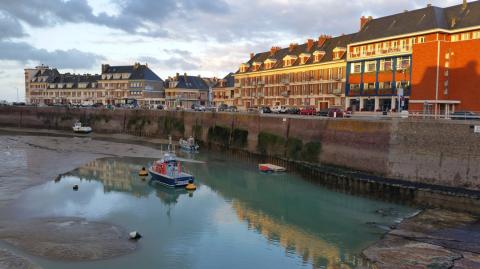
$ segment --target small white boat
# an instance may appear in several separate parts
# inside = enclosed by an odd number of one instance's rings
[[[286,168],[279,166],[271,164],[259,164],[258,166],[260,171],[266,173],[277,173],[286,172]]]
[[[180,139],[179,142],[180,147],[184,150],[191,152],[197,152],[199,149],[199,145],[196,143],[194,138],[192,137],[191,136],[188,140]]]
[[[72,128],[75,133],[88,133],[92,132],[92,128],[87,126],[82,126],[81,122],[77,121]]]

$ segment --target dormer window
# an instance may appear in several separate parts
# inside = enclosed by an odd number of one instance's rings
[[[253,71],[259,71],[260,67],[262,63],[260,62],[253,62],[252,67]]]
[[[277,61],[274,59],[267,59],[264,63],[265,69],[272,69],[275,65]]]
[[[300,64],[302,64],[302,65],[306,63],[311,56],[309,53],[304,53],[300,54]]]
[[[320,62],[325,55],[326,54],[325,51],[317,51],[319,50],[316,51],[313,53],[314,57],[314,62],[318,63],[319,62]]]
[[[346,51],[346,48],[342,47],[336,47],[333,51],[333,60],[337,60],[341,59],[344,55]]]
[[[292,66],[297,59],[297,56],[293,55],[288,55],[283,58],[284,66],[285,67],[287,67]]]
[[[240,68],[240,72],[245,73],[243,72],[247,72],[248,68],[249,70],[250,65],[245,63],[241,65]]]

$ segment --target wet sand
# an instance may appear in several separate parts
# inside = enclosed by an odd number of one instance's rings
[[[62,137],[7,134],[3,133],[0,137],[0,211],[4,208],[8,208],[8,204],[18,197],[23,190],[55,179],[60,175],[68,172],[86,164],[98,158],[107,157],[138,157],[155,158],[161,155],[160,150],[145,146],[96,140],[86,137]],[[73,218],[68,220],[62,219],[35,219],[18,222],[16,226],[14,220],[9,219],[9,223],[5,223],[6,216],[0,217],[3,221],[1,224],[0,239],[29,253],[47,258],[77,261],[101,259],[127,254],[135,250],[136,245],[129,241],[123,228],[112,224],[86,222]],[[0,251],[0,268],[37,268],[27,260],[9,251]],[[55,233],[46,233],[53,228],[57,229]]]

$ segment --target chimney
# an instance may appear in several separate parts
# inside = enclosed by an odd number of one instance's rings
[[[372,20],[373,20],[373,17],[371,16],[367,17],[363,16],[360,19],[360,30],[362,30],[367,23]]]
[[[307,42],[307,51],[309,51],[313,48],[314,42],[314,40],[312,39],[308,39]]]
[[[184,76],[186,79],[187,77],[187,73],[185,71]]]
[[[275,46],[273,46],[270,50],[270,57],[273,57],[280,48]]]
[[[297,44],[295,43],[291,43],[289,47],[289,52],[291,52],[296,48]]]
[[[467,6],[468,5],[467,0],[463,0],[462,9],[462,11],[466,10]]]
[[[324,34],[319,37],[317,47],[320,48],[322,47],[327,40],[331,38],[332,37]]]
[[[176,73],[176,76],[175,78],[178,82],[179,79],[179,75],[180,77],[179,73]]]
[[[108,70],[110,66],[107,64],[102,64],[102,73],[104,73]]]
[[[454,16],[451,20],[451,27],[453,28],[456,24],[456,19]]]
[[[254,53],[250,53],[250,59],[253,59],[255,55]]]

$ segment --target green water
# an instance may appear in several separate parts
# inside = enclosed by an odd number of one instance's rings
[[[380,238],[385,231],[382,227],[388,226],[415,211],[411,208],[330,191],[292,174],[267,175],[257,172],[255,163],[229,159],[228,155],[213,154],[195,156],[207,163],[184,163],[185,167],[196,176],[198,189],[192,195],[182,190],[177,191],[154,185],[136,175],[140,167],[153,160],[139,159],[100,159],[63,177],[57,182],[50,182],[27,191],[11,207],[17,218],[34,217],[69,216],[83,217],[89,220],[105,221],[120,225],[129,230],[138,230],[144,237],[138,242],[140,248],[130,255],[102,261],[71,263],[47,260],[42,258],[27,256],[45,269],[72,268],[259,268],[337,268],[341,263],[353,269],[360,264],[358,256],[362,249]],[[377,210],[388,208],[392,214],[385,215],[377,214]],[[81,187],[78,192],[71,191],[75,183]]]

